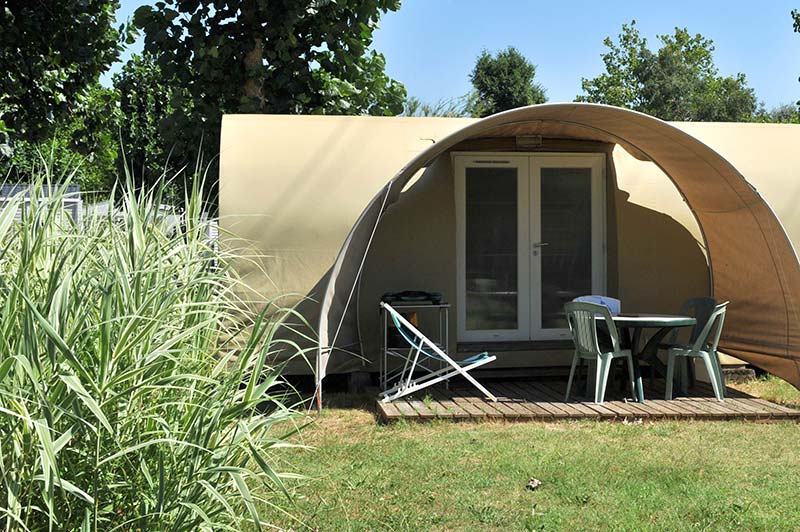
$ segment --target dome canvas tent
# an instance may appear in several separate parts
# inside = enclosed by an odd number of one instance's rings
[[[721,347],[724,351],[800,385],[800,338],[797,299],[800,294],[800,271],[794,249],[780,222],[767,203],[734,166],[707,145],[680,128],[639,113],[606,106],[572,103],[543,105],[517,109],[480,120],[450,120],[444,128],[444,118],[425,123],[430,128],[419,136],[418,152],[383,187],[375,186],[377,193],[358,216],[325,275],[316,278],[314,293],[317,301],[319,345],[315,368],[319,383],[337,362],[364,342],[359,326],[359,294],[370,251],[380,233],[381,221],[403,195],[410,182],[452,150],[479,139],[516,139],[516,150],[520,150],[520,141],[535,142],[540,138],[582,141],[621,147],[638,160],[647,161],[662,171],[682,196],[695,219],[708,264],[709,290],[717,299],[732,301]],[[233,213],[224,200],[233,193],[225,182],[234,170],[230,160],[234,137],[223,122],[221,202],[223,217]],[[331,176],[339,187],[347,187],[347,174]],[[365,146],[353,145],[346,149],[359,150]],[[305,117],[279,117],[284,121]],[[440,134],[449,127],[449,134]]]

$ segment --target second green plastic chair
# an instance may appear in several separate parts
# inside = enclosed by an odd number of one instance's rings
[[[691,347],[673,347],[668,350],[668,356],[665,399],[672,399],[673,378],[676,358],[680,356],[694,358],[699,358],[704,361],[715,396],[720,401],[724,401],[724,391],[725,387],[722,372],[717,353],[717,348],[723,327],[728,301],[717,305]]]

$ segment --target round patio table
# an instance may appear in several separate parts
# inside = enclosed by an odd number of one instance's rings
[[[643,360],[647,362],[655,369],[661,373],[665,373],[663,364],[658,360],[657,355],[658,348],[666,335],[675,328],[687,327],[696,325],[696,319],[689,316],[665,314],[637,313],[622,313],[611,317],[621,334],[621,341],[624,347],[630,348],[634,362],[634,375],[637,385],[638,402],[644,402],[644,398],[639,361]],[[653,328],[658,329],[641,349],[637,350],[640,340],[642,329]],[[599,315],[594,319],[602,319]]]

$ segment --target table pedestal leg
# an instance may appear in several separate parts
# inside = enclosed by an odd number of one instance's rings
[[[659,359],[657,355],[659,346],[665,337],[672,329],[672,327],[663,327],[658,330],[649,340],[640,353],[640,357],[650,365],[651,371],[655,371],[662,376],[666,376],[666,367]],[[686,357],[680,357],[678,358],[673,381],[674,385],[674,389],[678,390],[680,394],[684,396],[688,394],[688,370]]]
[[[632,337],[629,341],[629,349],[631,350],[633,362],[634,376],[636,387],[637,398],[638,402],[645,403],[639,358],[637,355],[637,348],[639,344],[641,335],[641,328],[634,329]],[[628,331],[625,335],[629,335]]]

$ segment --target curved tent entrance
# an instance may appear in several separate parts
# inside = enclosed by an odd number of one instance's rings
[[[673,126],[647,115],[612,107],[589,104],[546,104],[504,112],[474,123],[446,137],[418,155],[381,189],[362,213],[344,243],[333,266],[321,303],[319,328],[320,342],[317,360],[317,380],[322,382],[331,356],[352,356],[337,350],[342,346],[352,346],[360,343],[357,310],[359,282],[382,215],[397,200],[409,180],[443,154],[466,141],[488,137],[517,139],[541,136],[618,144],[638,158],[652,161],[671,179],[695,217],[703,237],[711,275],[711,290],[717,300],[731,300],[721,349],[800,386],[800,318],[797,299],[800,294],[800,268],[792,246],[770,207],[731,164],[703,143]]]

